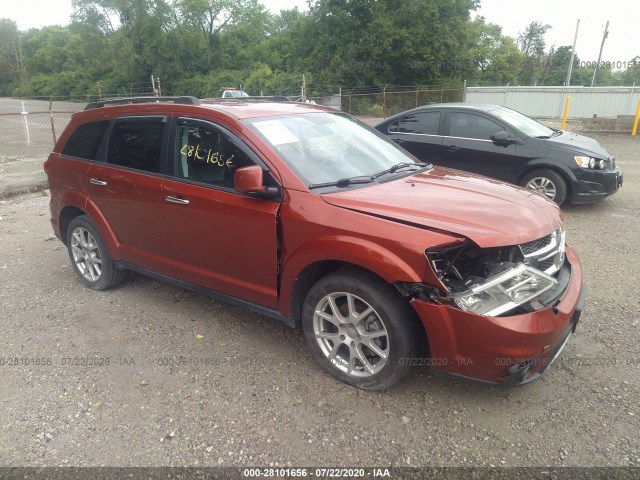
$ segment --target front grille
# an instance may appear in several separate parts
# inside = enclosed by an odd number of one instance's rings
[[[538,262],[538,264],[537,268],[543,271],[545,271],[554,265],[554,257]]]
[[[525,263],[549,275],[556,274],[564,262],[565,238],[563,229],[559,229],[544,237],[519,245],[523,254]]]
[[[533,241],[522,244],[520,246],[524,255],[529,255],[534,253],[547,246],[551,241],[551,234]]]

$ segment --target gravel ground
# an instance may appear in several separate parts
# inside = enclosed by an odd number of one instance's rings
[[[300,333],[267,318],[135,274],[118,289],[99,293],[82,287],[72,272],[64,246],[51,236],[47,198],[33,193],[0,201],[0,306],[0,466],[620,466],[640,466],[639,350],[640,276],[639,234],[640,140],[613,134],[596,136],[615,155],[626,177],[622,191],[598,204],[565,208],[568,240],[580,254],[590,290],[579,328],[560,358],[540,380],[520,388],[506,388],[463,382],[416,369],[396,387],[381,393],[360,392],[329,377],[314,362]],[[206,358],[211,365],[196,364]]]

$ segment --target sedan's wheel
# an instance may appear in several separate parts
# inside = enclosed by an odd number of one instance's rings
[[[567,193],[567,188],[565,182],[560,175],[551,170],[546,169],[542,169],[531,172],[522,178],[521,185],[529,189],[536,191],[549,199],[560,205],[565,201]]]
[[[115,286],[123,281],[127,272],[123,270],[116,269],[97,230],[89,218],[83,215],[75,218],[70,222],[67,232],[67,245],[70,258],[75,271],[85,285],[97,290],[103,290]]]
[[[315,358],[329,373],[350,384],[362,389],[377,390],[387,388],[399,380],[407,371],[415,351],[416,325],[415,314],[405,301],[387,284],[357,269],[331,274],[321,279],[308,293],[303,309],[303,327],[306,339]]]

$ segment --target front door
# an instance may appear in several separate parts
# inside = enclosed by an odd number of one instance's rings
[[[496,144],[490,139],[491,135],[499,131],[504,131],[505,127],[483,115],[462,111],[453,111],[448,113],[443,141],[443,148],[446,158],[446,166],[507,181],[512,181],[517,167],[515,160],[516,148],[515,144]]]
[[[174,136],[168,150],[173,153],[173,175],[165,181],[163,188],[164,216],[175,269],[182,280],[255,303],[273,308],[277,306],[277,275],[278,271],[277,214],[280,205],[277,201],[254,198],[236,192],[233,187],[233,176],[236,168],[258,164],[266,168],[249,148],[226,129],[208,122],[190,119],[178,119]]]

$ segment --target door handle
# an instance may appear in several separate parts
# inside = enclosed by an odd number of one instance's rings
[[[397,142],[395,143],[401,144],[405,143],[405,140],[399,139],[397,139],[393,141]]]
[[[446,148],[451,152],[454,152],[460,149],[461,148],[454,145],[450,145]]]
[[[99,186],[106,186],[107,184],[107,182],[98,178],[91,178],[90,181],[91,184]]]
[[[188,205],[190,203],[189,200],[180,198],[170,195],[169,195],[165,197],[165,201],[172,203],[184,205]]]

